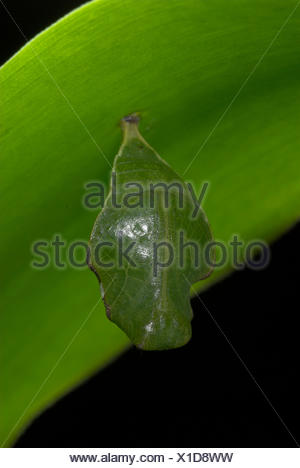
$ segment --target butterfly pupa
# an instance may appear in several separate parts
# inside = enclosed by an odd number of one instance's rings
[[[139,118],[134,114],[122,119],[123,141],[114,161],[110,190],[103,207],[96,220],[90,237],[88,264],[100,281],[103,300],[108,318],[123,330],[137,347],[147,350],[160,350],[181,347],[191,339],[191,322],[193,315],[190,303],[190,289],[192,284],[210,275],[211,268],[204,260],[202,253],[205,245],[212,240],[212,234],[206,217],[202,209],[193,217],[194,206],[191,194],[182,178],[173,170],[143,138],[138,130]],[[192,240],[197,243],[201,252],[199,263],[193,262],[192,248],[187,245]],[[184,240],[184,259],[180,249]],[[169,197],[166,204],[166,190]]]

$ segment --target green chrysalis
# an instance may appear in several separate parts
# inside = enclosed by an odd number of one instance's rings
[[[102,210],[96,220],[90,237],[88,264],[99,280],[108,318],[117,324],[137,347],[147,350],[159,350],[179,347],[188,342],[191,336],[192,310],[190,304],[190,288],[192,284],[208,276],[211,270],[204,260],[202,252],[205,245],[213,239],[204,211],[200,210],[193,218],[194,206],[191,194],[184,182],[142,137],[138,129],[138,116],[134,114],[126,117],[122,120],[123,142],[115,159],[110,190]]]

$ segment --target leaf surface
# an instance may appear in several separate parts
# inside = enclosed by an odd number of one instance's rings
[[[2,381],[1,440],[8,445],[37,413],[94,371],[116,357],[129,344],[125,335],[105,318],[104,308],[99,300],[96,280],[87,269],[56,268],[52,265],[43,270],[33,270],[30,265],[32,260],[31,244],[39,238],[50,243],[56,233],[61,233],[66,242],[89,239],[96,213],[83,208],[84,183],[91,180],[109,181],[112,162],[120,143],[119,120],[133,111],[142,113],[141,132],[150,145],[157,150],[179,175],[199,189],[204,179],[211,183],[204,205],[215,238],[226,241],[236,232],[246,241],[255,237],[272,241],[298,219],[300,194],[299,155],[300,62],[298,45],[300,16],[295,0],[142,0],[98,0],[85,5],[40,34],[1,68],[1,212],[3,222],[1,232],[1,365]],[[229,271],[229,264],[203,282],[203,288]],[[68,249],[63,247],[63,259],[67,264]],[[45,250],[53,256],[51,245]]]

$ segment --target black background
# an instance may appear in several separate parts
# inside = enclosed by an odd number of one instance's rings
[[[206,304],[207,310],[198,298],[193,299],[193,337],[190,343],[181,349],[163,352],[145,352],[132,348],[112,364],[48,409],[27,429],[17,442],[17,447],[127,447],[132,446],[155,447],[295,447],[300,440],[299,425],[299,330],[298,326],[300,254],[299,243],[300,225],[298,225],[273,245],[271,263],[267,269],[259,272],[244,270],[233,275],[201,295],[201,300]],[[82,3],[80,0],[29,0],[23,1],[5,0],[5,4],[27,38],[32,37],[61,16]],[[26,42],[0,3],[1,19],[1,64]],[[229,341],[238,353],[242,361],[238,358]]]

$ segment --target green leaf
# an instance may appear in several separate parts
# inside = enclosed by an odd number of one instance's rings
[[[192,284],[208,276],[212,267],[205,262],[204,249],[212,240],[211,231],[204,213],[201,209],[196,212],[191,192],[185,183],[142,137],[138,130],[139,116],[131,115],[123,119],[124,140],[114,162],[110,192],[92,230],[90,241],[90,267],[95,273],[101,284],[103,298],[108,318],[117,324],[139,348],[147,350],[160,350],[179,347],[187,343],[191,337],[192,310],[190,304],[190,289]]]
[[[179,175],[199,189],[204,179],[211,183],[204,205],[215,238],[226,241],[236,232],[246,241],[258,237],[271,241],[298,219],[300,190],[299,175],[299,142],[300,66],[298,46],[300,10],[296,8],[296,0],[153,0],[98,0],[90,3],[72,13],[38,36],[1,68],[1,211],[3,223],[1,234],[2,277],[1,282],[1,365],[2,385],[1,440],[8,445],[37,413],[91,373],[117,356],[129,344],[125,334],[105,318],[104,307],[98,301],[98,285],[87,269],[57,268],[33,269],[30,265],[33,257],[30,247],[37,238],[50,242],[57,232],[69,243],[76,239],[87,240],[96,214],[83,208],[84,183],[91,180],[109,181],[110,165],[120,143],[119,120],[133,111],[142,113],[141,133]],[[207,285],[229,271],[229,265],[203,282]],[[68,250],[63,247],[64,261]]]

